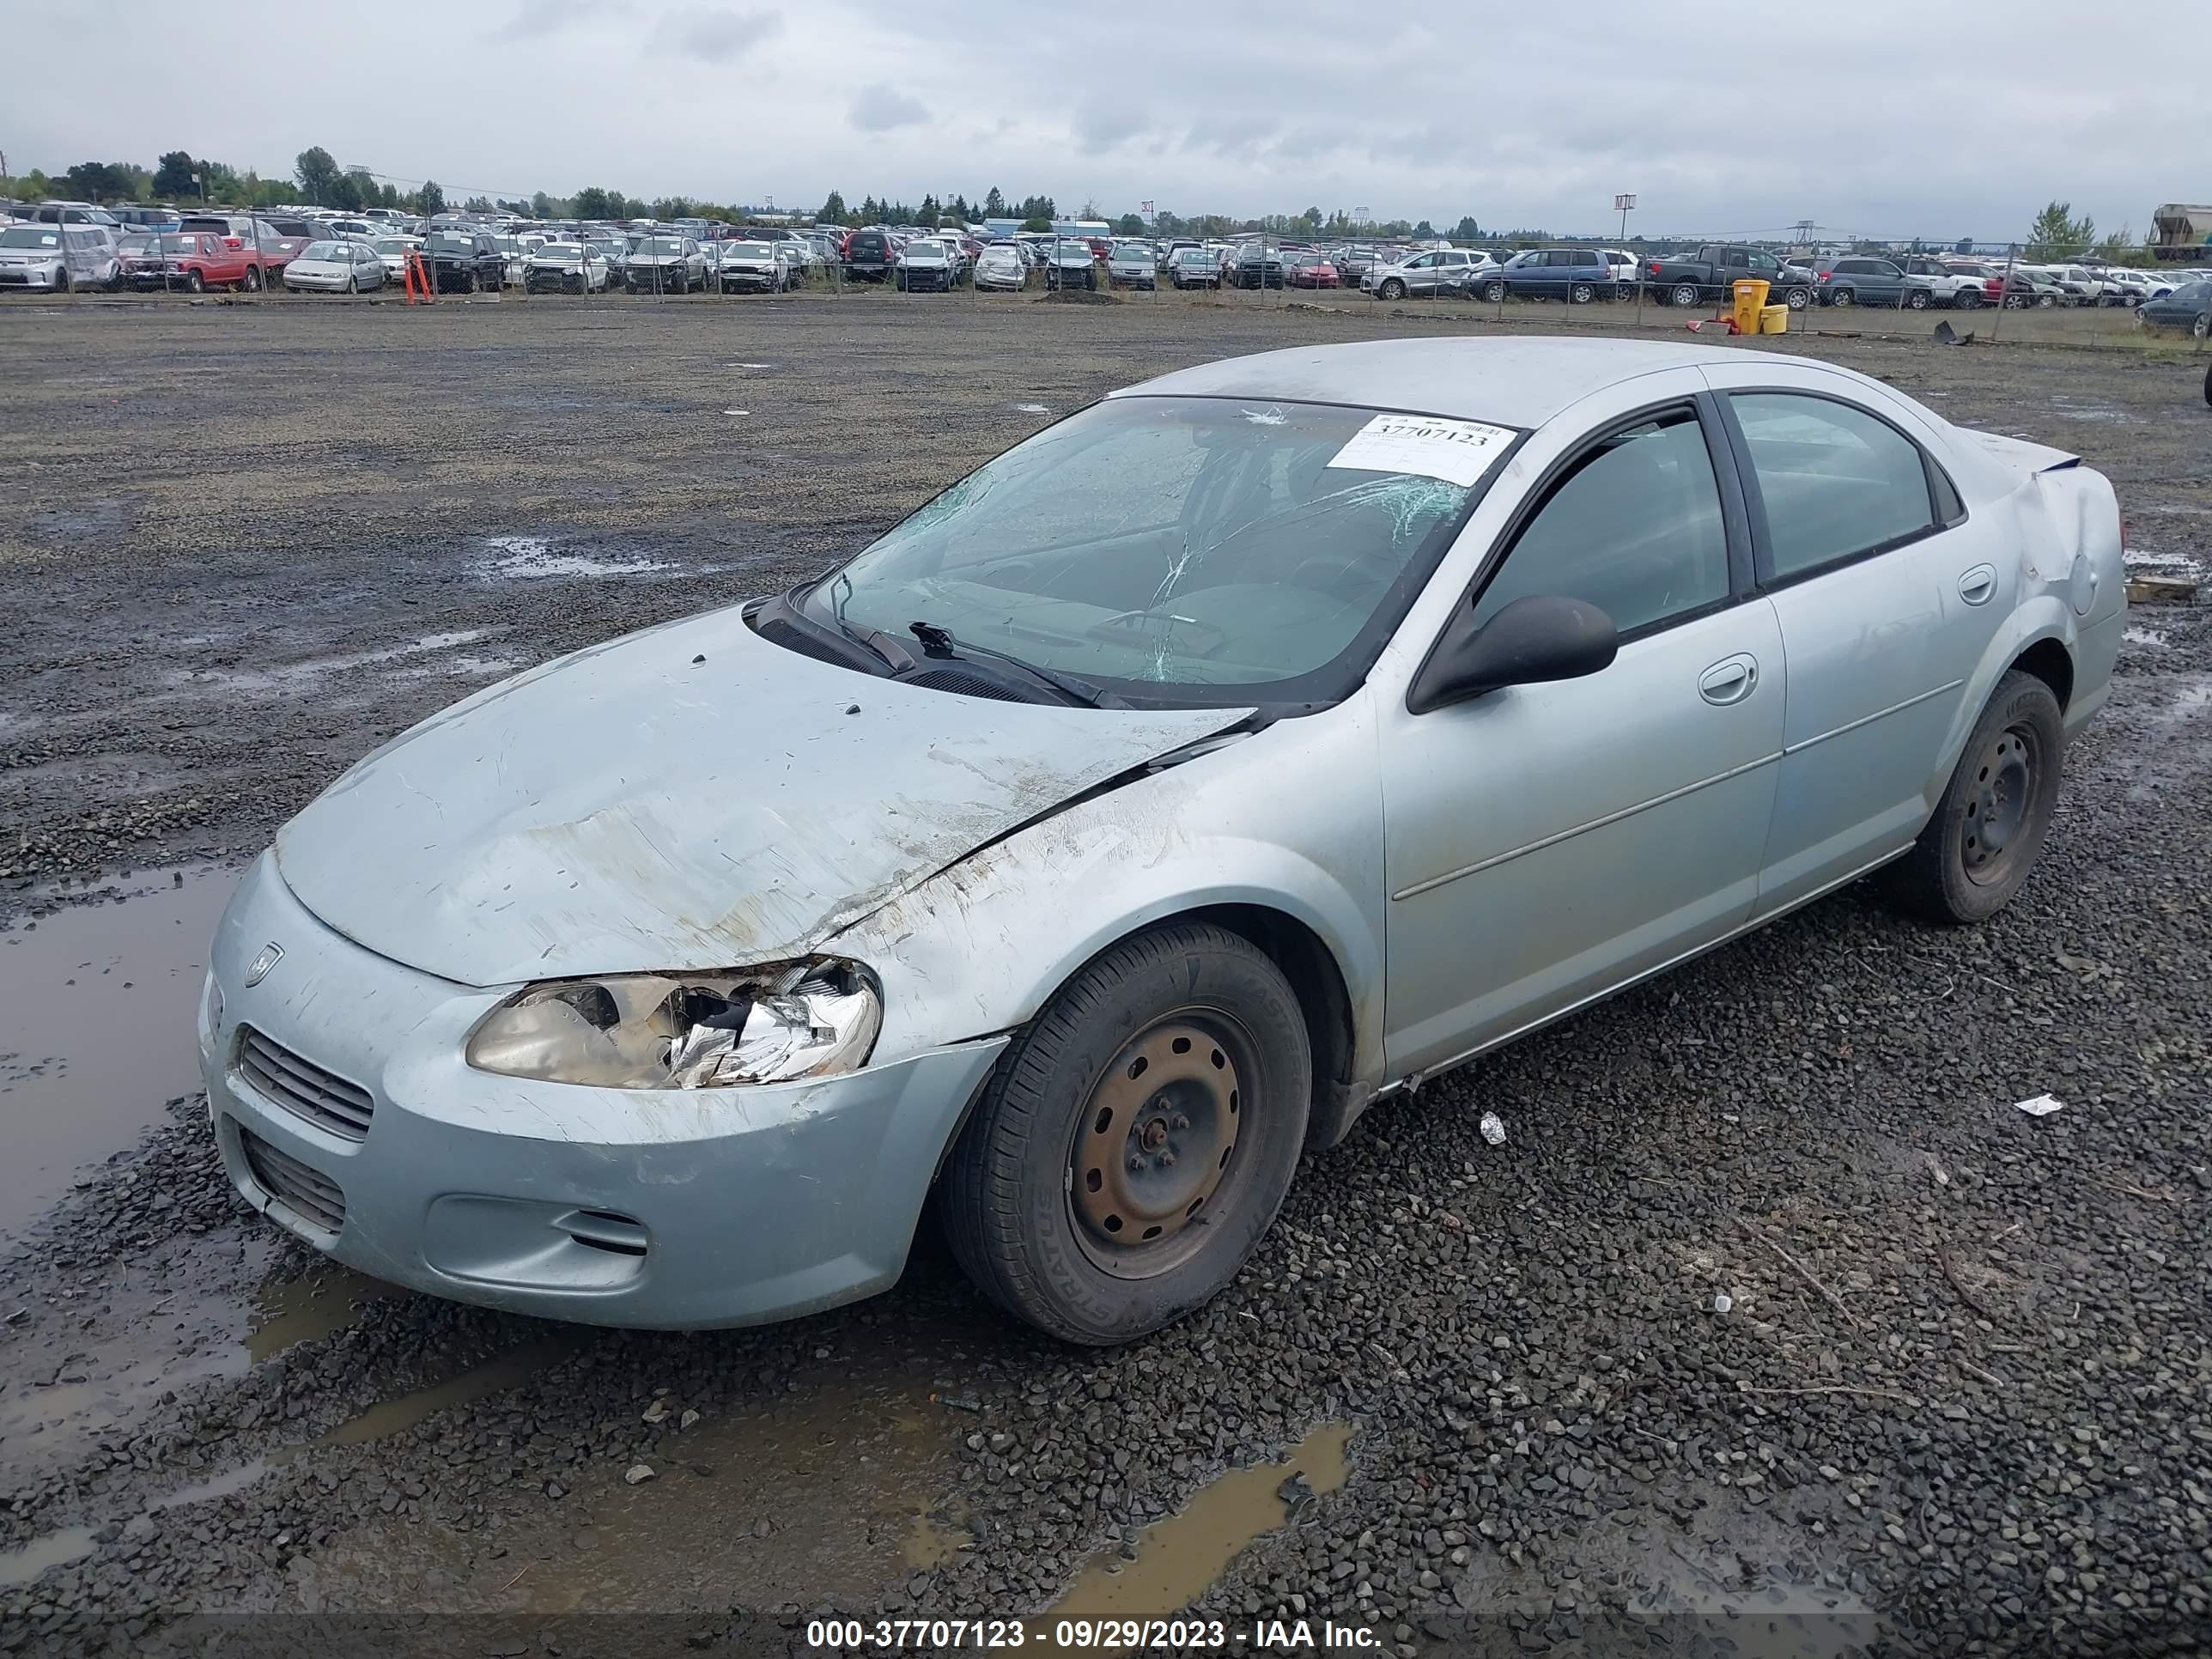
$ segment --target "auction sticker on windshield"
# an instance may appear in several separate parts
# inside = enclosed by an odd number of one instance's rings
[[[1328,465],[1334,468],[1400,473],[1433,478],[1463,487],[1475,484],[1510,444],[1515,434],[1510,429],[1470,421],[1401,414],[1376,415],[1346,443]]]

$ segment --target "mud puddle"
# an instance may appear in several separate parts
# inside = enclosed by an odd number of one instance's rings
[[[1032,1636],[1046,1640],[1059,1620],[1138,1620],[1171,1616],[1203,1595],[1247,1546],[1300,1516],[1315,1498],[1341,1487],[1348,1475],[1349,1424],[1332,1421],[1314,1429],[1280,1462],[1228,1471],[1200,1492],[1183,1510],[1144,1530],[1136,1544],[1134,1559],[1124,1560],[1116,1551],[1092,1559],[1059,1601],[1030,1626]]]
[[[17,1548],[0,1553],[0,1589],[9,1589],[29,1584],[48,1569],[76,1561],[90,1553],[95,1547],[93,1528],[78,1527],[48,1534]]]
[[[550,1614],[769,1605],[877,1594],[887,1584],[949,1562],[975,1541],[961,1516],[935,1504],[955,1473],[954,1440],[969,1421],[932,1404],[926,1387],[901,1381],[848,1376],[802,1383],[777,1396],[721,1407],[708,1401],[690,1428],[681,1426],[691,1401],[645,1389],[623,1408],[657,1418],[657,1437],[639,1424],[639,1451],[590,1471],[556,1507],[499,1532],[500,1553],[459,1563],[449,1539],[387,1522],[362,1529],[323,1551],[305,1595],[321,1609],[416,1607]],[[624,1473],[641,1462],[653,1474],[631,1485]]]
[[[490,580],[501,580],[632,575],[667,572],[678,568],[673,563],[641,558],[621,558],[558,552],[547,538],[533,537],[505,537],[487,539],[484,544],[489,556],[474,566],[477,574]]]
[[[19,1234],[64,1193],[78,1168],[128,1149],[162,1117],[166,1101],[198,1088],[194,1024],[210,943],[237,876],[234,870],[203,866],[143,873],[98,889],[106,902],[77,902],[80,889],[40,888],[26,896],[33,911],[0,931],[0,977],[11,989],[0,1011],[0,1238]]]
[[[283,1454],[283,1462],[316,1448],[356,1444],[389,1436],[416,1425],[439,1412],[472,1402],[527,1381],[581,1349],[597,1333],[584,1327],[555,1327],[551,1334],[501,1353],[447,1380],[375,1403],[304,1447]]]
[[[242,1346],[250,1362],[255,1364],[289,1348],[331,1335],[356,1323],[368,1304],[408,1293],[396,1286],[332,1263],[317,1273],[268,1285],[256,1293]]]

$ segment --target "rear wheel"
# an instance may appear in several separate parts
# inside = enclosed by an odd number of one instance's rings
[[[1796,287],[1788,289],[1784,301],[1789,309],[1801,311],[1808,307],[1811,302],[1812,296],[1810,289],[1802,287]]]
[[[1671,303],[1678,307],[1694,307],[1701,301],[1701,292],[1697,285],[1691,283],[1680,283],[1671,290],[1670,298]]]
[[[1855,295],[1850,288],[1831,289],[1828,297],[1830,305],[1839,307],[1849,307],[1855,304]]]
[[[2201,313],[2195,319],[2191,326],[2191,334],[2194,338],[2202,341],[2212,336],[2212,313]]]
[[[1131,1340],[1203,1304],[1231,1280],[1272,1222],[1293,1176],[1306,1130],[1312,1061],[1297,996],[1274,963],[1246,939],[1211,926],[1181,923],[1145,933],[1108,951],[1066,984],[1001,1060],[950,1159],[938,1200],[953,1252],[976,1285],[1006,1310],[1067,1341],[1100,1345]]]
[[[2056,295],[2042,294],[2036,297],[2036,308],[2053,308],[2057,302]]]
[[[1577,283],[1571,286],[1569,296],[1571,304],[1579,305],[1591,303],[1596,295],[1593,284]]]
[[[1960,291],[1953,302],[1959,309],[1978,309],[1983,302],[1982,296],[1978,291],[1970,287]]]
[[[2062,710],[2047,684],[2015,669],[2004,675],[1969,738],[1938,806],[1909,854],[1891,867],[1888,880],[1893,896],[1903,906],[1934,921],[1955,923],[1980,921],[1996,914],[2019,890],[2039,853],[2057,799],[2063,739]]]
[[[242,285],[246,292],[258,292],[263,285],[260,268],[250,264],[246,270]]]

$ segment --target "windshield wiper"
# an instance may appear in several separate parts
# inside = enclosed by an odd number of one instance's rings
[[[1026,661],[1016,656],[987,647],[963,643],[941,625],[924,621],[909,622],[908,628],[933,659],[956,660],[981,658],[1009,668],[1059,692],[1079,705],[1096,708],[1127,707],[1122,700],[1107,689],[1079,677]]]

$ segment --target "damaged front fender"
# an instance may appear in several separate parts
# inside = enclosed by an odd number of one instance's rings
[[[1170,918],[1228,908],[1273,914],[1309,931],[1332,957],[1349,998],[1354,1088],[1379,1086],[1382,1060],[1383,844],[1371,714],[1366,692],[1320,714],[1280,722],[1167,769],[1139,770],[958,860],[836,934],[828,947],[872,965],[884,989],[884,1022],[877,1053],[891,1057],[963,1037],[1011,1030],[1027,1023],[1083,964],[1121,939]]]

